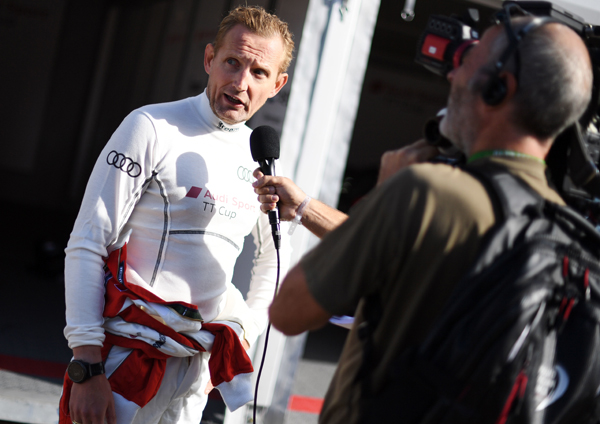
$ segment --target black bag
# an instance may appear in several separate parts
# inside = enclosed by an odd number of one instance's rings
[[[572,210],[546,201],[521,180],[498,168],[486,172],[467,170],[484,184],[495,206],[496,224],[488,233],[481,254],[453,291],[441,315],[423,343],[401,354],[395,363],[385,387],[376,393],[371,390],[369,377],[371,336],[377,324],[380,305],[377,300],[367,299],[364,312],[366,320],[358,331],[365,344],[364,363],[358,378],[362,385],[361,423],[471,423],[475,424],[534,423],[600,423],[600,236],[593,226]]]

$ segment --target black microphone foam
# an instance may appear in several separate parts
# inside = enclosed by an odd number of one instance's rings
[[[259,162],[263,161],[266,159],[278,159],[280,154],[280,145],[279,136],[275,129],[269,126],[263,125],[265,126],[260,126],[253,130],[250,137],[250,143],[251,153],[254,161]]]
[[[279,137],[275,129],[269,126],[259,126],[251,132],[250,143],[251,153],[254,161],[259,163],[260,168],[264,175],[275,176],[275,159],[279,159],[280,148]],[[269,222],[271,226],[272,234],[276,250],[280,248],[281,237],[279,225],[279,214],[277,209],[268,211]]]

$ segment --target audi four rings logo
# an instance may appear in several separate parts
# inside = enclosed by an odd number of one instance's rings
[[[113,150],[108,154],[107,159],[107,163],[128,174],[129,176],[134,178],[139,176],[142,172],[141,167],[139,164],[123,154]]]
[[[251,182],[252,182],[254,178],[252,174],[253,172],[254,171],[248,169],[241,166],[239,166],[237,171],[237,175],[239,179],[244,181]]]

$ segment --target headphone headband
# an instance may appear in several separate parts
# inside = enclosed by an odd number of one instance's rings
[[[506,49],[495,64],[495,73],[497,75],[503,70],[511,56],[517,49],[519,44],[528,33],[548,23],[555,22],[559,22],[554,19],[549,17],[539,17],[530,14],[517,5],[513,4],[505,5],[503,10],[497,13],[496,18],[496,22],[499,24],[503,24],[508,38],[509,44]],[[518,13],[521,16],[534,16],[531,22],[526,25],[517,33],[515,33],[511,20],[511,16]]]
[[[518,77],[520,65],[517,48],[525,36],[532,31],[550,22],[559,22],[554,19],[549,17],[540,17],[534,16],[532,20],[520,30],[516,33],[511,21],[511,16],[515,15],[524,16],[533,16],[515,4],[509,4],[496,14],[496,23],[504,26],[508,40],[508,46],[495,63],[488,82],[482,93],[483,98],[486,103],[490,105],[496,105],[502,102],[506,95],[507,88],[504,79],[500,77],[500,73],[505,69],[507,63],[512,55],[516,54],[515,59],[517,62],[515,77],[518,83]]]

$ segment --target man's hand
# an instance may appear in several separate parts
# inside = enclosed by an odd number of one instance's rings
[[[209,379],[209,380],[205,389],[204,394],[208,395],[214,388],[213,383],[212,385],[212,380]],[[246,351],[250,349],[250,346],[246,339],[242,339],[241,341],[242,345]]]
[[[83,424],[116,424],[116,416],[113,396],[111,387],[105,374],[92,377],[83,383],[73,383],[71,391],[69,406],[70,414],[72,421]],[[80,360],[90,363],[97,363],[102,361],[101,352],[101,348],[97,346],[80,346],[73,349],[74,358]]]
[[[260,208],[265,213],[276,208],[279,201],[279,215],[281,220],[286,221],[290,221],[294,219],[297,209],[306,197],[305,193],[289,179],[284,177],[270,176],[265,176],[258,167],[253,174],[257,180],[253,184],[255,193],[258,194],[258,200],[261,204]]]
[[[261,204],[260,209],[265,213],[279,206],[279,211],[280,219],[284,221],[290,221],[295,218],[299,207],[307,196],[293,181],[285,177],[267,176],[263,175],[260,169],[256,169],[253,175],[258,179],[253,184],[255,192],[258,194],[258,199]],[[312,199],[305,207],[302,213],[302,225],[316,236],[320,238],[330,231],[336,228],[347,219],[347,215],[336,209],[330,207],[316,199]]]
[[[208,395],[214,388],[213,383],[212,385],[212,380],[209,380],[205,389],[204,394]]]
[[[413,164],[427,161],[440,154],[437,148],[428,144],[426,140],[420,140],[412,144],[396,150],[387,151],[382,155],[380,168],[377,185],[381,184],[401,169]]]
[[[105,422],[109,424],[116,424],[116,416],[113,396],[110,384],[105,375],[97,375],[80,384],[73,383],[71,393],[69,407],[72,421],[83,424],[104,424]]]

